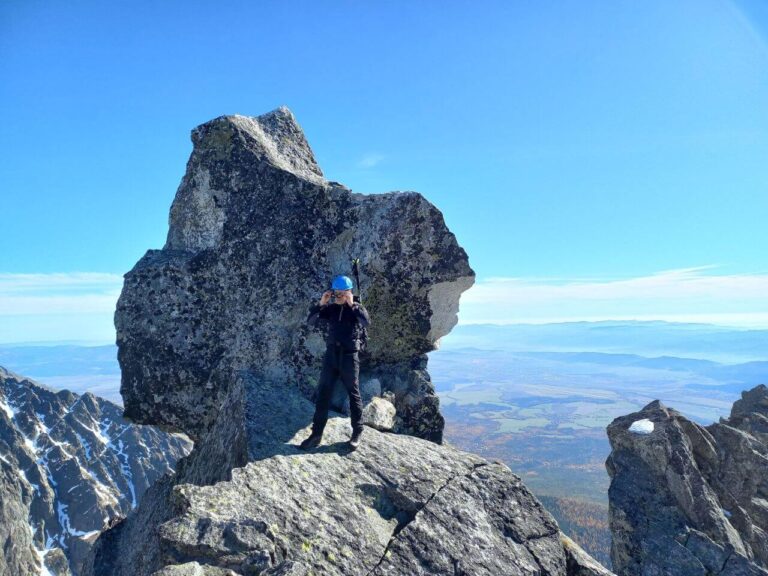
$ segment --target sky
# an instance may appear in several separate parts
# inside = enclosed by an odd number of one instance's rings
[[[768,327],[768,193],[768,4],[760,0],[623,0],[358,2],[274,1],[258,2],[127,2],[4,0],[0,12],[0,342],[60,340],[114,341],[112,317],[123,274],[149,249],[164,245],[170,205],[191,152],[191,128],[222,114],[258,115],[287,104],[301,125],[326,176],[361,192],[416,190],[437,206],[468,255],[478,281],[462,298],[460,321],[512,323],[617,318],[709,321],[731,325]]]

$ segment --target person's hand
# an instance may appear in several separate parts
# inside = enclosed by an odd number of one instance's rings
[[[345,302],[348,306],[353,307],[354,303],[353,295],[351,291],[345,293]]]
[[[321,305],[326,305],[329,301],[331,297],[332,294],[330,290],[329,291],[325,291],[321,297],[320,304]]]

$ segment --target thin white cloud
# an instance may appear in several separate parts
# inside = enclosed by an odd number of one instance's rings
[[[358,167],[366,169],[372,168],[378,165],[385,159],[384,155],[377,153],[366,153],[358,162]]]
[[[571,321],[620,320],[634,319],[639,320],[693,321],[744,326],[768,326],[768,275],[760,274],[715,275],[707,273],[713,266],[665,271],[647,276],[624,279],[605,280],[597,279],[558,280],[497,277],[481,280],[462,296],[460,318],[462,324],[485,323],[537,323]]]
[[[98,313],[108,311],[113,312],[122,286],[123,279],[120,275],[104,273],[75,272],[73,273],[24,274],[0,273],[0,316]]]
[[[768,274],[715,275],[710,273],[713,266],[665,271],[647,276],[624,279],[566,279],[492,277],[479,281],[462,296],[459,317],[462,324],[489,323],[535,323],[612,320],[662,320],[678,322],[701,322],[744,327],[768,327]],[[113,314],[123,281],[121,275],[101,273],[13,274],[0,273],[0,343],[19,342],[68,341],[114,342]]]
[[[60,341],[115,342],[113,316],[123,281],[122,276],[107,273],[75,272],[73,273],[24,274],[0,273],[0,343]]]

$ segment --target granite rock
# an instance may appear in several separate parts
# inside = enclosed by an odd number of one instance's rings
[[[611,482],[609,492],[613,567],[620,575],[663,574],[673,576],[757,574],[768,576],[768,451],[764,424],[768,415],[768,387],[759,386],[747,392],[734,406],[730,417],[706,427],[700,426],[657,401],[637,413],[618,418],[607,428],[612,449],[607,464]]]
[[[194,149],[172,208],[166,247],[148,252],[127,275],[115,317],[126,415],[132,419],[188,432],[196,442],[191,454],[179,462],[175,476],[157,481],[133,513],[100,536],[84,568],[84,576],[154,576],[221,574],[281,576],[486,575],[569,575],[567,554],[554,519],[508,468],[442,444],[443,417],[427,369],[427,354],[455,324],[460,294],[474,282],[466,257],[435,207],[415,192],[357,195],[339,184],[325,181],[300,129],[286,108],[256,118],[220,117],[193,130]],[[321,327],[306,325],[307,312],[334,274],[349,273],[350,256],[361,258],[361,297],[371,316],[368,352],[361,357],[361,382],[366,399],[382,396],[368,405],[376,423],[394,434],[367,427],[357,450],[349,451],[350,421],[336,414],[328,421],[320,448],[304,452],[297,447],[310,431],[313,393],[325,345]]]
[[[585,552],[582,548],[566,535],[561,532],[560,539],[565,551],[566,557],[567,572],[569,576],[615,576],[615,574],[604,567]]]
[[[321,446],[306,452],[297,446],[310,433],[311,403],[299,395],[290,403],[280,402],[282,389],[263,385],[257,377],[241,373],[238,386],[249,398],[250,414],[266,416],[253,419],[251,438],[262,438],[246,447],[250,457],[223,477],[207,476],[199,470],[209,462],[194,452],[180,463],[173,482],[162,480],[149,490],[137,511],[98,539],[86,576],[145,576],[170,567],[174,570],[199,570],[189,562],[240,574],[328,575],[463,574],[467,576],[518,574],[605,576],[598,572],[569,569],[571,556],[552,517],[507,467],[458,450],[408,435],[386,433],[367,427],[358,450],[350,451],[347,441],[351,433],[349,419],[335,415],[328,421]]]
[[[389,400],[375,396],[363,409],[363,423],[380,431],[389,431],[393,429],[395,425],[396,410],[393,404]]]
[[[412,437],[367,430],[360,448],[351,453],[345,444],[350,432],[348,419],[331,418],[322,445],[309,453],[297,449],[297,444],[309,434],[309,428],[303,429],[274,455],[234,470],[231,480],[204,487],[184,483],[173,488],[174,516],[159,527],[161,557],[177,561],[189,558],[242,574],[277,573],[289,564],[297,564],[309,574],[339,575],[430,574],[462,573],[477,575],[531,574],[566,574],[566,560],[556,523],[518,479],[503,465],[490,463],[478,457]]]
[[[415,191],[365,195],[324,179],[302,131],[286,107],[258,117],[221,116],[192,131],[193,150],[171,209],[167,241],[163,250],[149,250],[126,276],[115,317],[126,416],[140,423],[168,426],[198,439],[213,423],[236,371],[245,369],[311,398],[319,375],[324,347],[322,331],[305,323],[308,306],[318,300],[335,274],[351,274],[351,258],[360,258],[360,295],[372,318],[368,351],[361,359],[361,381],[378,380],[383,391],[392,391],[399,418],[400,431],[440,442],[444,423],[426,367],[426,355],[455,324],[460,294],[475,282],[466,254],[444,223],[441,212]]]
[[[0,453],[0,541],[3,545],[0,555],[0,574],[16,575],[37,573],[40,565],[33,543],[33,535],[28,521],[30,507],[34,493],[33,489],[23,477],[18,467],[6,456]]]

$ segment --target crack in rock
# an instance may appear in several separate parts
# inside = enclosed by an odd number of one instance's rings
[[[433,492],[425,502],[414,512],[410,516],[407,521],[398,524],[395,528],[384,550],[375,566],[365,576],[370,576],[381,564],[386,558],[390,547],[394,542],[401,531],[412,522],[415,520],[418,515],[440,492],[457,479],[469,477],[474,471],[481,467],[489,465],[488,461],[475,464],[467,471],[463,473],[457,473],[448,478],[437,490]]]

